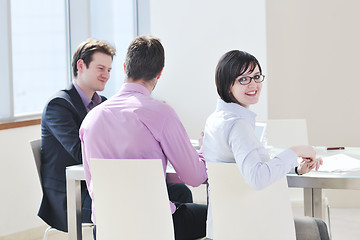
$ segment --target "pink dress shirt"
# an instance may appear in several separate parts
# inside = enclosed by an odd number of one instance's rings
[[[93,200],[93,195],[91,175],[91,170],[89,164],[90,158],[120,159],[162,159],[164,175],[166,171],[167,161],[171,163],[180,179],[186,184],[193,186],[198,186],[207,180],[207,175],[205,161],[192,146],[187,133],[174,110],[168,105],[150,97],[150,93],[144,86],[134,83],[125,83],[118,93],[90,111],[85,118],[80,129],[80,136],[82,147],[82,154],[86,181],[90,196]],[[92,220],[96,225],[95,211],[96,213],[94,201],[92,203]],[[172,213],[177,209],[174,204],[170,202]]]

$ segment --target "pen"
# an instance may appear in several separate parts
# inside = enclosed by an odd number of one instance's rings
[[[327,150],[343,150],[346,148],[344,147],[327,147]]]

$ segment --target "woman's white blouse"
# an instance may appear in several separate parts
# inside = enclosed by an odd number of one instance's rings
[[[217,101],[217,107],[214,113],[209,116],[206,122],[205,129],[205,133],[201,150],[207,162],[236,162],[241,173],[247,183],[255,189],[261,189],[284,177],[289,172],[294,172],[295,166],[298,166],[297,156],[294,151],[288,149],[271,159],[267,151],[262,145],[255,135],[255,113],[235,103],[227,103],[220,99]],[[211,201],[209,202],[207,221],[207,237],[213,240],[213,235]],[[211,194],[211,184],[209,187],[209,194]]]
[[[294,172],[295,166],[298,166],[297,156],[294,151],[288,149],[271,159],[267,151],[262,145],[255,135],[255,113],[235,103],[227,103],[220,99],[218,99],[216,111],[207,118],[205,129],[205,133],[203,141],[202,151],[206,161],[211,162],[236,162],[241,173],[247,183],[255,189],[261,189],[280,179],[290,172]]]

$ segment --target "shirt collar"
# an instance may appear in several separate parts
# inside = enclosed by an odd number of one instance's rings
[[[74,85],[76,89],[79,94],[82,101],[87,111],[89,111],[94,107],[100,104],[102,101],[101,97],[95,92],[91,100],[80,87],[73,81],[73,85]]]
[[[142,85],[137,83],[124,83],[120,91],[123,92],[137,92],[147,96],[150,96],[150,93],[148,89]]]
[[[223,99],[218,99],[217,104],[217,111],[223,111],[230,112],[236,115],[236,116],[250,120],[250,121],[255,123],[256,114],[250,110],[238,104],[231,102],[233,103],[228,103],[222,100]]]

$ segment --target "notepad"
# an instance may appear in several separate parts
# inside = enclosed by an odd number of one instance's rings
[[[323,165],[321,166],[320,167],[318,171],[327,172],[336,172],[355,171],[359,171],[360,169],[360,160],[355,158],[353,158],[345,154],[339,154],[335,155],[326,157],[323,157]]]

